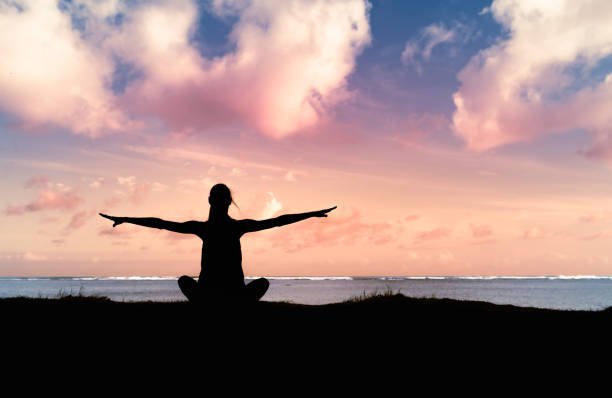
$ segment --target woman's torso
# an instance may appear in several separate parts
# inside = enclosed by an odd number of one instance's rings
[[[202,240],[200,283],[207,287],[216,288],[237,288],[244,287],[244,276],[242,268],[242,258],[240,240],[242,233],[239,229],[239,223],[235,220],[229,218],[225,220],[212,222],[207,220],[200,236]]]

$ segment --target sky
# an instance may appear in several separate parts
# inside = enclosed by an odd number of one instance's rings
[[[380,1],[348,0],[173,0],[74,0],[70,1],[0,0],[0,276],[135,275],[197,275],[202,242],[196,237],[123,224],[115,229],[97,213],[136,217],[153,216],[176,221],[207,220],[208,190],[219,181],[231,187],[237,205],[230,208],[231,217],[259,219],[338,206],[329,216],[243,236],[243,268],[247,276],[327,276],[612,275],[612,137],[612,4],[609,0]]]

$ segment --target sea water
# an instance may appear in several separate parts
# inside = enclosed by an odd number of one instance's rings
[[[592,276],[544,276],[540,277],[269,277],[270,288],[264,297],[264,301],[282,301],[305,304],[324,304],[344,301],[352,298],[390,291],[412,297],[431,297],[483,301],[500,304],[557,309],[596,310],[612,306],[612,277]],[[185,300],[178,287],[176,277],[0,277],[0,297],[57,297],[68,295],[104,296],[116,301],[178,301]]]

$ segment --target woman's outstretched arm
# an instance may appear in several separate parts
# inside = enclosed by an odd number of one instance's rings
[[[100,213],[99,214],[103,217],[113,221],[113,227],[114,227],[123,223],[128,223],[153,228],[169,230],[169,231],[181,233],[190,233],[197,234],[201,223],[197,221],[189,221],[180,223],[178,222],[167,221],[159,218],[154,218],[150,217],[144,218],[120,217],[112,216]]]
[[[282,215],[274,218],[263,220],[252,220],[248,219],[240,221],[244,233],[253,232],[286,225],[304,220],[313,217],[327,217],[327,214],[338,206],[335,206],[330,208],[316,211],[303,213]]]

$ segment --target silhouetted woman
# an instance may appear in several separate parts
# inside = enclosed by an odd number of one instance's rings
[[[210,205],[209,217],[207,221],[172,222],[156,218],[136,218],[111,216],[100,213],[101,216],[114,221],[113,227],[123,223],[128,223],[182,233],[194,234],[202,239],[201,271],[197,281],[187,276],[181,276],[178,281],[179,286],[184,295],[191,301],[200,301],[204,299],[219,299],[223,300],[232,299],[254,302],[262,298],[269,286],[268,279],[260,278],[245,285],[242,267],[242,259],[240,239],[243,234],[281,226],[293,223],[313,217],[327,217],[327,213],[337,207],[305,213],[283,215],[273,218],[259,221],[250,219],[234,220],[228,214],[228,209],[233,200],[229,188],[223,184],[216,184],[211,189],[208,200]]]

